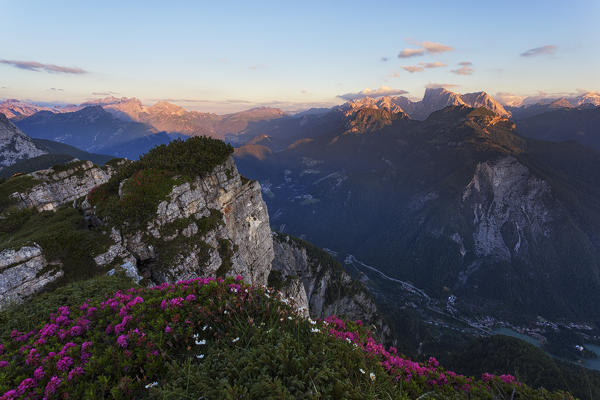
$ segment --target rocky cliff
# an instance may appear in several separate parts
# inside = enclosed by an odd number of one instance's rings
[[[273,256],[273,249],[267,210],[260,193],[260,185],[255,181],[242,180],[231,157],[217,166],[207,175],[173,187],[167,198],[159,203],[155,215],[147,224],[146,229],[129,232],[113,226],[111,236],[113,243],[107,251],[94,259],[100,265],[108,265],[118,258],[135,264],[140,275],[154,282],[169,282],[201,276],[228,275],[242,275],[249,283],[266,284]],[[93,214],[94,210],[87,202],[83,202],[89,212]]]
[[[47,270],[48,263],[45,258],[40,247],[36,245],[31,246],[25,246],[18,249],[7,249],[0,252],[0,308],[8,304],[21,302],[25,299],[38,292],[42,288],[55,281],[63,275],[62,270]]]
[[[273,243],[275,256],[269,281],[270,285],[281,288],[283,293],[301,301],[306,297],[306,305],[312,317],[317,318],[324,318],[333,315],[355,320],[361,320],[369,324],[376,325],[379,337],[385,337],[389,335],[389,329],[383,321],[371,296],[365,287],[350,276],[337,261],[324,251],[300,239],[280,233],[273,233]],[[298,282],[302,283],[299,289]]]
[[[14,164],[20,160],[39,156],[48,153],[40,148],[26,135],[7,119],[5,115],[0,112],[0,169]]]
[[[106,182],[114,172],[114,168],[109,165],[101,168],[88,161],[75,161],[68,164],[34,172],[28,175],[31,186],[24,190],[15,192],[9,195],[12,200],[18,207],[25,208],[33,207],[40,211],[49,210],[55,210],[62,205],[66,204],[84,196],[93,188]]]
[[[139,161],[114,161],[103,167],[80,161],[12,178],[0,185],[0,189],[9,196],[0,216],[6,223],[0,231],[0,306],[24,300],[51,285],[55,286],[71,279],[121,271],[143,285],[177,281],[203,276],[242,276],[248,283],[275,286],[307,316],[324,317],[335,314],[376,324],[383,333],[384,327],[373,301],[362,286],[354,281],[328,254],[301,240],[272,234],[266,206],[262,198],[260,184],[240,176],[231,155],[232,149],[222,142],[205,138],[194,138],[154,149]]]

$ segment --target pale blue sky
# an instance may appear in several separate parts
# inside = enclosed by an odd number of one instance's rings
[[[408,91],[408,96],[421,97],[426,85],[436,83],[459,85],[451,89],[460,92],[484,90],[493,95],[502,92],[526,95],[542,91],[550,93],[571,93],[578,89],[600,91],[600,1],[400,1],[233,2],[133,1],[0,1],[3,22],[0,26],[0,72],[0,97],[77,103],[112,91],[117,96],[137,97],[149,105],[157,99],[192,100],[175,102],[189,109],[229,112],[267,103],[295,110],[311,105],[341,102],[337,95],[384,87]],[[421,57],[397,58],[403,48],[420,49],[426,40],[451,47],[452,51],[426,52]],[[42,66],[34,70],[15,67],[14,60],[83,69],[86,73],[47,72]],[[519,54],[545,46],[555,46],[554,50],[527,57]],[[470,76],[453,73],[465,61],[472,63]],[[440,68],[423,68],[425,64],[435,62],[448,65]],[[411,73],[401,67],[421,67],[422,71]]]

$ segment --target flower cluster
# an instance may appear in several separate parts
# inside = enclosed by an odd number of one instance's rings
[[[296,337],[310,338],[324,343],[332,341],[362,351],[367,362],[357,372],[370,386],[393,380],[407,393],[421,394],[431,390],[455,397],[459,393],[477,396],[497,390],[508,392],[521,387],[513,376],[484,374],[480,381],[442,369],[434,357],[421,364],[403,357],[393,347],[387,348],[375,341],[361,321],[348,321],[332,316],[322,321],[302,318],[290,300],[273,290],[244,284],[242,277],[232,278],[199,278],[170,284],[165,283],[152,288],[133,288],[118,292],[99,303],[86,302],[78,307],[59,307],[40,328],[26,332],[13,331],[9,340],[0,345],[0,400],[23,398],[32,399],[73,398],[143,398],[148,391],[160,390],[169,360],[176,356],[202,363],[211,357],[211,349],[218,345],[232,349],[248,347],[250,341],[244,334],[244,328],[270,335],[274,328],[293,327]],[[274,321],[280,325],[263,328]],[[298,336],[299,329],[306,334]]]

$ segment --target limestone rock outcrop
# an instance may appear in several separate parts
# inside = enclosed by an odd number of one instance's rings
[[[34,207],[41,211],[45,211],[53,210],[62,205],[73,201],[86,195],[91,189],[108,181],[114,170],[111,166],[98,167],[89,161],[76,161],[69,164],[70,168],[57,171],[53,168],[37,171],[29,174],[33,179],[35,185],[29,189],[23,192],[17,192],[9,195],[18,206],[23,208]]]
[[[36,245],[26,246],[17,249],[6,249],[0,252],[0,309],[9,304],[18,303],[40,291],[45,287],[59,278],[63,275],[63,271],[58,268],[48,268],[48,263],[44,256],[40,247]]]

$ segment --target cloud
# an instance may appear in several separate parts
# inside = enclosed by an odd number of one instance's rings
[[[466,61],[462,61],[464,62],[459,62],[458,65],[465,66],[471,66],[473,65],[472,62]]]
[[[430,54],[434,54],[446,52],[455,50],[454,48],[440,43],[428,41],[424,41],[418,45],[422,48],[406,48],[401,51],[398,55],[399,58],[405,58],[424,55],[426,53]]]
[[[381,57],[380,60],[382,62],[387,62],[389,59],[386,57]]]
[[[33,61],[20,61],[12,60],[0,59],[0,63],[12,66],[20,69],[39,72],[59,73],[74,74],[84,74],[88,72],[78,67],[69,67],[59,66],[52,64],[45,64]]]
[[[411,73],[424,71],[424,69],[438,68],[447,66],[446,64],[439,62],[435,62],[425,63],[421,62],[417,65],[411,66],[403,66],[402,68],[407,71]]]
[[[65,90],[61,88],[50,88],[47,90],[57,92],[62,92]]]
[[[109,96],[116,95],[120,94],[118,92],[106,91],[104,92],[92,92],[91,95],[96,96]]]
[[[458,69],[452,70],[451,71],[452,73],[460,75],[471,75],[474,71],[473,69],[466,65]]]
[[[439,62],[435,61],[437,62],[425,63],[418,63],[421,65],[425,68],[438,68],[447,66],[446,64]]]
[[[398,55],[399,58],[407,58],[416,56],[420,56],[424,55],[425,51],[424,49],[414,49],[406,48],[401,51]]]
[[[429,83],[425,86],[427,89],[444,88],[453,88],[461,86],[456,84],[442,83]]]
[[[428,53],[440,53],[454,50],[453,47],[449,46],[439,43],[427,41],[425,41],[421,43],[421,45]]]
[[[536,56],[540,55],[549,54],[554,54],[557,48],[556,46],[552,45],[548,45],[540,47],[531,49],[530,49],[520,54],[521,56],[526,57]]]
[[[416,66],[402,66],[403,69],[411,73],[424,71],[424,67],[422,66],[418,66],[414,65]]]
[[[506,106],[518,106],[522,105],[523,101],[524,100],[526,96],[522,96],[514,94],[507,92],[497,92],[494,96],[494,98],[502,104]]]
[[[407,94],[408,92],[404,90],[400,89],[392,89],[386,86],[382,86],[378,89],[365,89],[359,92],[342,94],[337,96],[338,97],[345,100],[353,100],[360,99],[366,97],[371,97],[390,96]]]

